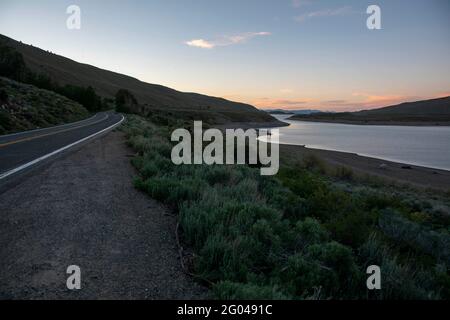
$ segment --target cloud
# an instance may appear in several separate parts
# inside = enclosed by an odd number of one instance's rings
[[[280,100],[276,100],[275,103],[279,105],[286,105],[293,106],[302,105],[307,103],[310,101],[302,100],[290,100],[282,99]]]
[[[338,111],[353,111],[377,108],[399,104],[404,102],[421,100],[425,99],[424,97],[401,95],[380,95],[355,92],[357,93],[352,93],[353,99],[345,100],[346,99],[323,100],[315,98],[285,99],[259,98],[248,102],[260,108],[267,109],[277,109],[277,108],[289,110],[290,109],[315,109],[327,111],[329,110]]]
[[[211,49],[217,47],[223,46],[227,46],[244,43],[251,39],[255,37],[264,36],[268,36],[272,34],[269,32],[248,32],[229,36],[223,36],[219,38],[210,40],[200,39],[196,39],[190,40],[185,42],[185,44],[192,47],[196,47],[206,49]]]
[[[296,99],[281,99],[263,98],[259,98],[249,102],[254,105],[261,108],[281,108],[290,109],[303,107],[306,104],[310,103],[312,101],[309,99],[304,99],[300,100]]]
[[[346,106],[352,103],[347,100],[325,100],[327,101],[322,101],[323,106],[324,105],[335,106]]]
[[[212,43],[206,40],[200,39],[195,39],[190,41],[184,42],[189,46],[190,46],[202,48],[210,49],[214,47],[215,45]]]
[[[358,97],[363,97],[365,103],[381,103],[393,101],[398,101],[406,98],[406,96],[400,95],[377,95],[365,93],[356,92],[351,94],[353,95],[351,96]]]
[[[427,98],[418,96],[398,95],[378,95],[363,93],[359,93],[357,92],[352,94],[352,96],[357,97],[363,97],[362,101],[355,103],[354,102],[354,106],[360,109],[367,109],[378,108],[387,106],[396,105],[404,102],[417,101],[422,100]]]
[[[328,9],[317,11],[310,12],[299,15],[294,18],[297,22],[303,22],[309,19],[324,17],[343,16],[354,13],[354,12],[350,6],[344,6],[346,7],[342,7],[334,9]]]

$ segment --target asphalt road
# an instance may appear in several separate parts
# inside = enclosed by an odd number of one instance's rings
[[[69,124],[42,129],[13,134],[10,135],[0,136],[0,181],[5,178],[11,176],[34,161],[70,145],[78,141],[95,134],[118,123],[123,119],[122,115],[111,112],[101,112],[88,119]]]

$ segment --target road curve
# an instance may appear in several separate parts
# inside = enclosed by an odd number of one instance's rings
[[[68,124],[47,128],[0,136],[0,181],[38,163],[43,160],[51,157],[99,134],[113,128],[124,120],[123,116],[112,112],[101,112],[88,119]]]

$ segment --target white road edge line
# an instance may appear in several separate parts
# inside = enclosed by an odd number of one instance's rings
[[[46,159],[50,157],[68,149],[78,144],[98,135],[119,125],[124,121],[125,118],[122,114],[122,119],[118,122],[100,131],[79,140],[52,152],[29,162],[18,167],[8,171],[0,175],[0,180],[1,180],[11,175],[29,167]]]

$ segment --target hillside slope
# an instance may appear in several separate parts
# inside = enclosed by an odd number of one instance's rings
[[[2,134],[39,128],[52,126],[64,123],[77,121],[88,117],[89,113],[84,107],[77,103],[53,92],[36,88],[37,87],[16,82],[6,78],[0,77],[0,134]]]
[[[146,83],[134,78],[121,74],[101,69],[90,65],[79,63],[69,59],[14,40],[0,34],[0,43],[13,48],[22,54],[28,68],[37,73],[47,74],[53,80],[62,85],[68,84],[85,87],[92,86],[100,96],[112,98],[119,89],[127,89],[134,95],[145,110],[155,110],[174,111],[182,113],[191,112],[201,112],[203,118],[212,118],[215,122],[224,123],[232,121],[243,122],[272,122],[277,121],[266,113],[257,109],[251,105],[229,101],[225,99],[193,93],[180,92],[164,86]]]
[[[442,98],[402,103],[398,105],[390,106],[376,109],[360,111],[355,114],[362,115],[375,115],[388,114],[392,115],[396,114],[411,115],[424,115],[422,116],[431,115],[450,115],[450,97]]]
[[[398,105],[390,106],[376,109],[353,112],[329,113],[322,113],[307,115],[295,115],[289,119],[295,120],[314,121],[332,122],[362,124],[377,124],[408,125],[450,125],[450,97],[434,99],[420,101],[403,103]]]

